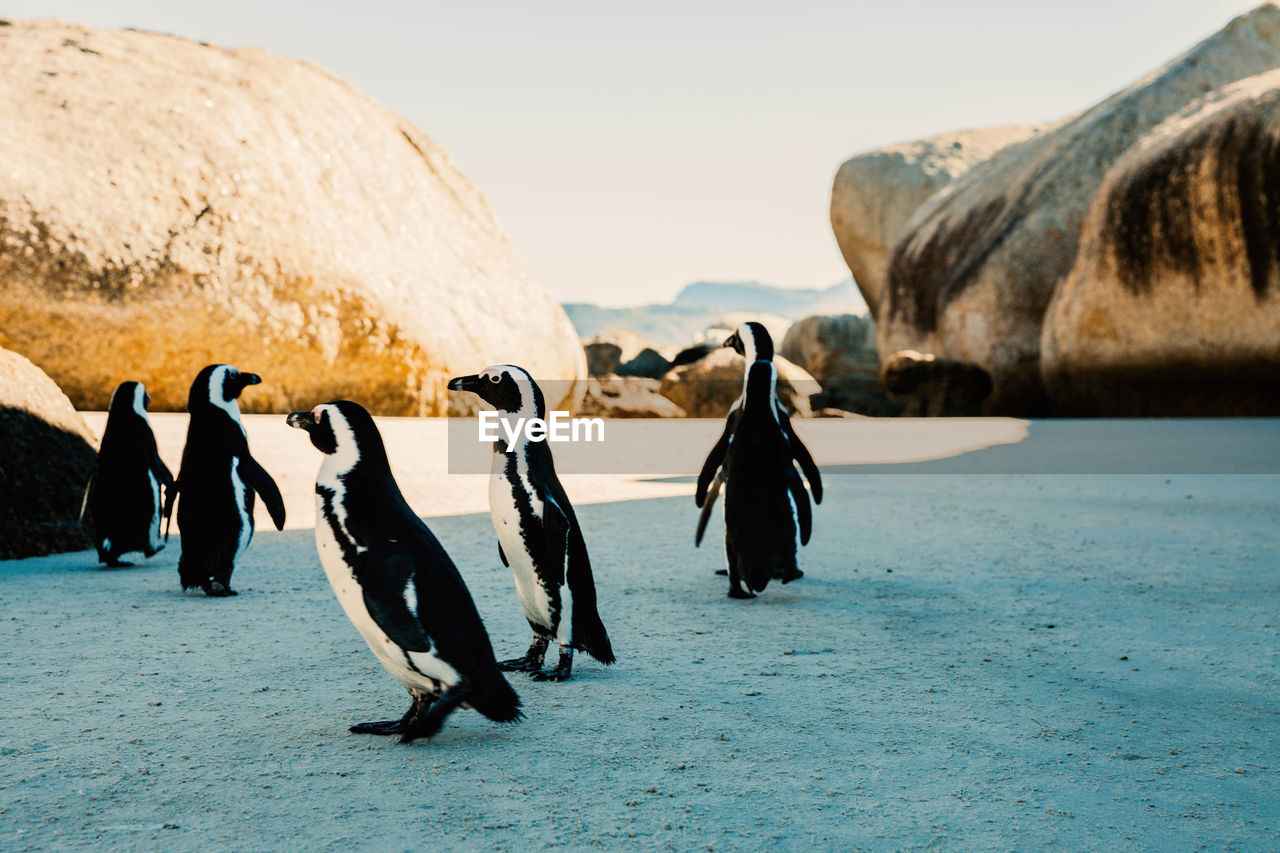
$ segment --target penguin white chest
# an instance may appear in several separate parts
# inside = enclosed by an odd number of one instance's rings
[[[161,508],[160,485],[154,473],[148,469],[148,477],[152,500],[152,509],[148,535],[148,547],[154,550],[158,550],[161,540],[160,534],[161,520]]]
[[[364,600],[363,592],[350,566],[345,559],[337,538],[324,512],[324,500],[317,497],[316,544],[321,563],[327,577],[344,612],[384,668],[408,688],[439,694],[442,690],[459,682],[461,678],[454,668],[437,657],[433,652],[416,652],[403,650],[379,627],[370,614]]]
[[[515,489],[522,489],[528,497],[529,505],[525,510],[540,518],[543,507],[526,475],[520,477],[515,485],[506,476],[506,455],[496,453],[491,474],[489,496],[492,522],[504,555],[513,573],[516,589],[524,614],[529,621],[553,630],[557,627],[553,622],[548,594],[539,578],[535,564],[525,545],[525,525],[535,520],[521,514],[521,505],[517,502]]]

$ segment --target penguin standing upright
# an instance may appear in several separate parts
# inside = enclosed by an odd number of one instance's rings
[[[596,592],[584,538],[572,506],[556,474],[550,449],[545,441],[530,441],[524,431],[512,446],[501,440],[495,443],[490,482],[491,519],[498,537],[500,560],[512,569],[519,599],[534,636],[526,655],[500,663],[505,670],[529,672],[535,680],[562,681],[570,677],[574,649],[581,650],[605,665],[615,662],[610,640],[597,611]],[[454,378],[448,384],[449,390],[473,392],[500,412],[515,417],[546,419],[547,412],[541,391],[527,371],[509,364],[488,367],[479,374]],[[559,642],[559,661],[552,671],[542,672],[544,655],[552,638]]]
[[[412,697],[411,709],[399,720],[353,725],[351,732],[402,736],[402,743],[433,736],[456,706],[470,707],[497,722],[514,722],[521,718],[520,701],[498,668],[490,641],[463,579],[437,539],[407,504],[393,477],[380,433],[367,411],[354,402],[336,401],[287,416],[288,425],[307,431],[313,445],[325,455],[316,479],[317,549],[326,574],[343,609],[383,666],[404,685]]]
[[[742,324],[724,343],[747,358],[742,395],[732,404],[723,433],[707,457],[698,479],[694,502],[702,508],[694,543],[700,544],[713,504],[723,482],[725,490],[726,562],[730,582],[729,597],[750,598],[765,588],[770,579],[779,578],[784,584],[804,576],[797,564],[796,533],[802,545],[807,544],[811,533],[812,513],[808,495],[792,461],[798,462],[810,484],[814,502],[822,501],[821,478],[808,450],[798,436],[776,394],[776,372],[771,339],[762,324],[751,322]]]
[[[183,590],[199,587],[208,595],[217,597],[237,594],[229,586],[236,561],[248,546],[254,531],[255,492],[261,496],[277,529],[283,529],[285,518],[283,499],[273,479],[249,453],[247,437],[241,422],[237,399],[245,387],[261,383],[259,375],[241,372],[229,364],[215,364],[202,369],[192,384],[188,401],[190,420],[178,478],[166,501],[165,513],[168,517],[179,494],[178,521],[181,532],[180,578]]]
[[[120,560],[121,554],[140,551],[147,559],[165,547],[159,534],[162,509],[161,488],[171,491],[174,481],[172,475],[160,457],[147,413],[150,397],[142,383],[127,380],[117,387],[112,396],[95,472],[90,482],[87,499],[95,533],[94,540],[100,562],[112,567],[125,567],[133,564]]]

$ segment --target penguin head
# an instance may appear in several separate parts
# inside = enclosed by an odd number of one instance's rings
[[[772,361],[774,354],[774,346],[770,335],[764,325],[758,322],[750,321],[741,324],[725,341],[723,346],[732,348],[737,353],[744,356],[749,365],[758,360]]]
[[[546,408],[540,388],[527,371],[514,365],[494,365],[486,368],[478,374],[453,378],[447,385],[449,391],[468,391],[474,393],[495,409],[501,412],[531,417],[546,418]]]
[[[132,412],[145,420],[147,416],[147,411],[152,399],[141,382],[127,381],[119,384],[113,393],[109,409],[109,416],[119,413]]]
[[[307,431],[312,444],[325,456],[325,466],[335,466],[340,473],[350,472],[358,463],[387,467],[385,448],[377,427],[368,411],[357,402],[338,400],[318,405],[310,411],[300,411],[289,414],[285,420],[289,426]]]
[[[244,387],[261,383],[261,379],[257,374],[241,372],[231,365],[225,364],[208,365],[200,371],[193,383],[188,397],[188,411],[194,414],[214,408],[223,410],[235,421],[239,422],[239,408],[237,400]]]

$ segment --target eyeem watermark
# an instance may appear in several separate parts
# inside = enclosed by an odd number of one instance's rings
[[[504,416],[498,411],[483,411],[478,414],[478,438],[480,442],[493,443],[504,441],[510,446],[517,444],[523,435],[524,440],[532,442],[554,442],[605,441],[604,420],[600,418],[574,418],[569,411],[553,410],[547,419]]]

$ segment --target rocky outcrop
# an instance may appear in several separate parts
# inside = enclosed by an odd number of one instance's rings
[[[787,332],[779,348],[779,354],[803,368],[821,384],[821,393],[810,402],[817,408],[841,409],[870,415],[887,415],[895,413],[896,409],[885,396],[880,384],[880,363],[876,348],[874,323],[869,316],[843,315],[816,315],[796,321]]]
[[[742,391],[745,359],[729,348],[717,348],[702,359],[675,367],[662,378],[658,391],[694,418],[717,418],[725,416]],[[779,399],[793,416],[809,417],[813,412],[808,398],[821,390],[817,381],[801,368],[782,357],[775,357],[774,361],[778,376],[776,390]]]
[[[84,494],[95,464],[97,443],[84,421],[55,383],[25,357],[0,349],[0,465],[0,491],[5,509],[0,514],[0,559],[12,559],[91,547],[90,536],[78,521]]]
[[[1057,127],[1002,150],[972,168],[923,204],[893,251],[887,282],[876,314],[880,353],[911,349],[934,353],[940,358],[974,364],[989,372],[995,385],[985,411],[994,414],[1038,414],[1048,408],[1040,371],[1041,324],[1052,296],[1074,265],[1086,214],[1106,172],[1131,145],[1165,119],[1208,92],[1280,66],[1280,7],[1268,2],[1230,24],[1159,70]]]
[[[616,418],[678,418],[686,416],[686,412],[676,404],[660,395],[659,380],[648,378],[609,376],[590,378],[579,414],[586,416],[598,416]]]
[[[1042,376],[1057,411],[1067,414],[1152,415],[1280,414],[1280,70],[1229,86],[1160,125],[1116,163],[1104,182],[1085,225],[1078,261],[1048,308],[1042,334]]]
[[[30,356],[83,408],[105,408],[118,380],[143,378],[158,410],[183,409],[191,378],[208,362],[229,362],[264,375],[264,383],[244,405],[251,410],[285,411],[347,396],[383,415],[444,414],[447,377],[497,363],[519,363],[540,378],[564,380],[572,399],[547,402],[568,409],[585,389],[585,357],[567,315],[533,280],[479,191],[460,173],[447,154],[407,121],[321,69],[256,50],[228,50],[157,34],[97,30],[50,21],[13,23],[0,29],[0,99],[6,105],[0,135],[0,344]]]
[[[995,127],[955,132],[885,147],[855,155],[840,166],[833,183],[830,206],[830,220],[838,246],[873,316],[877,315],[893,245],[900,239],[910,218],[926,200],[977,163],[989,158],[998,150],[1028,138],[1048,125]]]
[[[909,417],[947,417],[980,415],[985,400],[992,390],[992,379],[984,370],[972,364],[937,358],[932,354],[923,354],[917,351],[907,350],[896,353],[886,360],[881,376],[881,383],[891,399],[902,407],[901,415]]]

